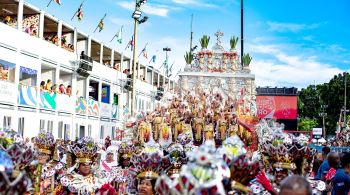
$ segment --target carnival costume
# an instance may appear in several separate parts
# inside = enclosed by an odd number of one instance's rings
[[[0,194],[8,194],[19,195],[24,194],[30,191],[32,187],[32,182],[28,174],[28,168],[34,157],[34,153],[30,148],[26,148],[20,135],[7,131],[0,131],[0,186]]]
[[[73,194],[80,194],[85,195],[95,194],[104,184],[108,185],[111,179],[109,174],[105,172],[93,171],[90,170],[93,162],[96,155],[97,150],[97,146],[91,137],[84,137],[72,145],[71,149],[76,159],[76,163],[75,168],[80,169],[80,166],[88,167],[88,173],[84,173],[79,170],[74,170],[70,173],[62,177],[60,181],[62,186],[60,186],[56,189],[58,194],[64,194],[68,193]]]
[[[59,185],[59,180],[66,172],[64,163],[60,162],[63,156],[64,151],[60,150],[59,142],[56,143],[54,136],[50,133],[39,133],[39,135],[34,138],[36,149],[36,159],[35,163],[32,168],[33,172],[32,173],[34,181],[35,189],[36,193],[44,194],[48,194],[53,192],[55,188]]]

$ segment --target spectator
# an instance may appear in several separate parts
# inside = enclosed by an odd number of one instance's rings
[[[45,89],[45,81],[41,81],[40,85],[40,89],[41,91]]]
[[[52,86],[52,83],[50,79],[49,80],[48,78],[47,83],[44,89],[50,91]]]
[[[51,89],[52,91],[53,92],[58,93],[59,92],[58,89],[58,85],[56,84],[54,84]]]
[[[71,96],[71,93],[72,89],[70,85],[68,85],[66,89],[66,94],[69,96]]]
[[[327,160],[327,155],[329,154],[330,150],[330,148],[326,146],[322,148],[322,155],[323,161],[318,170],[315,178],[317,180],[324,180],[324,178],[330,168]]]
[[[9,71],[7,70],[9,69],[4,66],[5,65],[0,64],[0,80],[8,80],[8,73]]]
[[[59,87],[59,93],[62,94],[66,94],[65,87],[63,84],[60,84]]]
[[[309,183],[304,177],[298,175],[294,175],[288,177],[282,181],[280,190],[279,194],[282,195],[312,195],[312,189]]]
[[[346,153],[342,158],[341,160],[341,164],[342,168],[338,169],[333,179],[333,184],[332,195],[348,195],[348,194],[350,190],[350,153]]]

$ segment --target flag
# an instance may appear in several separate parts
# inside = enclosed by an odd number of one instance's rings
[[[122,25],[117,35],[117,42],[120,44],[122,44],[122,33],[123,27]]]
[[[94,31],[94,34],[98,28],[100,33],[104,28],[104,20],[107,14],[105,14],[102,19],[101,19],[99,23]]]
[[[57,4],[61,5],[61,0],[54,0]]]
[[[101,19],[98,25],[99,31],[100,33],[104,28],[104,19],[105,18]]]
[[[142,51],[143,56],[147,59],[148,59],[148,55],[146,50],[146,46]]]
[[[130,41],[129,41],[125,49],[125,50],[131,47],[131,51],[133,51],[134,39],[133,35]]]
[[[83,18],[83,8],[82,10],[83,4],[81,4],[76,13],[76,15],[79,21],[81,21]]]
[[[153,55],[150,61],[148,62],[151,63],[151,60],[154,64],[156,61],[156,55]]]

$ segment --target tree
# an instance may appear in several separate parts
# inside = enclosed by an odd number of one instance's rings
[[[322,112],[321,105],[327,105],[325,111],[327,114],[325,125],[328,134],[334,134],[337,126],[336,126],[339,119],[340,112],[344,105],[344,93],[345,87],[344,83],[345,79],[344,74],[338,74],[333,77],[328,83],[321,84],[316,86],[315,85],[311,85],[304,89],[299,92],[298,99],[298,110],[300,122],[304,119],[315,119],[318,124],[322,126],[322,117],[320,117],[320,113]],[[346,74],[347,83],[349,83],[347,86],[347,91],[349,91],[347,94],[347,105],[350,106],[350,82],[350,75]]]

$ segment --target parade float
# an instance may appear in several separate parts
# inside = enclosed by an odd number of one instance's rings
[[[201,49],[197,53],[187,52],[185,56],[186,65],[183,71],[179,73],[179,88],[177,88],[175,94],[166,93],[163,98],[157,105],[154,111],[149,111],[146,113],[141,113],[136,116],[136,126],[130,129],[131,122],[126,119],[126,134],[131,135],[129,131],[134,131],[134,137],[142,144],[146,143],[152,140],[158,143],[165,148],[170,144],[177,141],[179,135],[184,134],[190,135],[194,146],[199,146],[207,140],[214,140],[216,147],[220,146],[225,139],[233,135],[238,135],[244,142],[250,150],[257,150],[258,143],[254,127],[259,121],[256,116],[255,87],[254,81],[255,77],[251,72],[250,67],[250,63],[252,59],[249,54],[243,54],[243,65],[240,59],[241,57],[236,50],[238,38],[233,36],[230,40],[230,50],[225,50],[221,43],[221,39],[224,34],[219,31],[215,33],[216,38],[216,42],[213,47],[209,50],[210,37],[205,35],[200,39]]]

